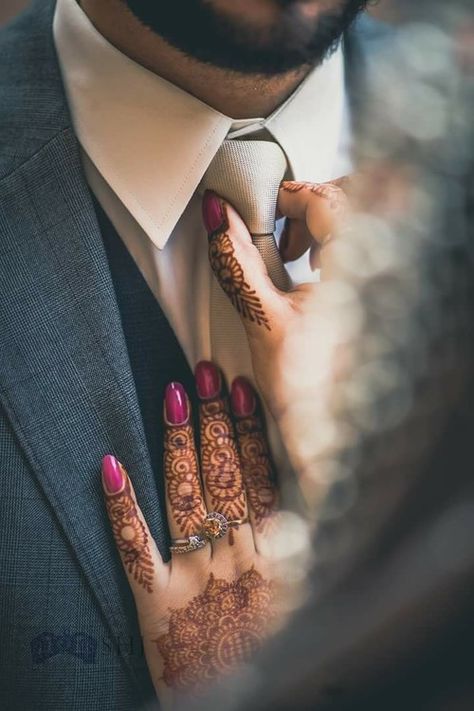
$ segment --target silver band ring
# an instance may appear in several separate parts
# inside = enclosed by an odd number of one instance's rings
[[[201,549],[207,545],[208,541],[207,539],[199,535],[192,535],[187,538],[181,539],[173,539],[170,548],[170,552],[180,554],[192,552]]]

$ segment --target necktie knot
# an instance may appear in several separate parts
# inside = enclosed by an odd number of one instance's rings
[[[251,234],[266,234],[273,233],[275,226],[275,214],[279,187],[287,168],[287,161],[285,155],[279,145],[270,141],[250,140],[225,140],[208,168],[204,181],[205,187],[212,190],[231,202],[242,216]]]
[[[279,188],[287,169],[286,156],[278,144],[269,141],[255,140],[225,140],[218,150],[203,179],[204,188],[212,190],[230,202],[237,210],[246,224],[252,236],[254,243],[262,257],[270,277],[276,286],[286,292],[290,286],[290,280],[281,260],[273,233],[275,229],[275,219]]]

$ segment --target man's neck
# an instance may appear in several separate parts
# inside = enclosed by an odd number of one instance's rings
[[[264,77],[233,72],[205,64],[183,54],[139,22],[121,0],[80,0],[80,5],[98,31],[119,50],[141,65],[196,97],[220,112],[235,119],[257,117],[266,117],[288,97],[308,72],[308,67],[274,77]]]

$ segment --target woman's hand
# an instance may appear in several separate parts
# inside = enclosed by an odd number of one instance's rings
[[[263,262],[242,219],[232,206],[214,193],[207,191],[203,204],[203,218],[209,233],[209,258],[216,277],[240,315],[248,337],[256,381],[268,407],[279,425],[292,463],[303,479],[308,458],[308,448],[316,422],[319,404],[323,401],[332,377],[333,363],[332,324],[321,321],[321,284],[303,284],[286,293],[277,289],[270,280]],[[308,250],[312,268],[321,267],[324,278],[330,273],[334,245],[333,234],[337,227],[347,218],[348,202],[340,181],[327,184],[284,182],[279,191],[278,212],[287,218],[286,227],[280,243],[280,251],[284,261],[292,261]]]
[[[123,466],[111,454],[103,458],[102,476],[106,505],[115,540],[135,598],[148,667],[160,699],[170,706],[181,695],[194,694],[249,659],[281,618],[283,601],[280,585],[276,579],[275,566],[266,553],[276,523],[278,495],[255,393],[245,380],[237,378],[232,385],[230,403],[222,390],[220,373],[212,363],[203,362],[196,369],[197,390],[199,395],[200,453],[196,449],[189,399],[180,383],[170,383],[165,394],[164,413],[166,427],[164,464],[167,515],[172,542],[172,562],[163,562],[136,500],[131,480]]]

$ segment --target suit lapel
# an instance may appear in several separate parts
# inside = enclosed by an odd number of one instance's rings
[[[159,544],[163,539],[162,523],[131,370],[108,265],[90,196],[82,177],[76,141],[71,131],[66,129],[0,184],[1,203],[0,222],[2,238],[0,259],[2,355],[0,361],[0,397],[25,453],[97,597],[115,635],[124,638],[130,634],[126,616],[128,597],[121,569],[113,544],[103,505],[100,480],[100,459],[106,452],[113,452],[129,467],[144,514]]]
[[[54,52],[51,35],[52,3],[40,3],[8,32],[5,55],[11,63],[8,87],[1,87],[4,108],[10,112],[7,126],[20,126],[14,135],[7,128],[8,163],[0,162],[0,222],[0,400],[12,424],[20,444],[96,596],[115,638],[128,639],[134,628],[133,605],[107,522],[101,491],[100,464],[103,454],[114,452],[129,468],[142,509],[159,547],[164,545],[164,530],[157,499],[157,493],[113,285],[91,198],[83,177],[77,142],[72,130]],[[5,135],[0,134],[0,148]]]

